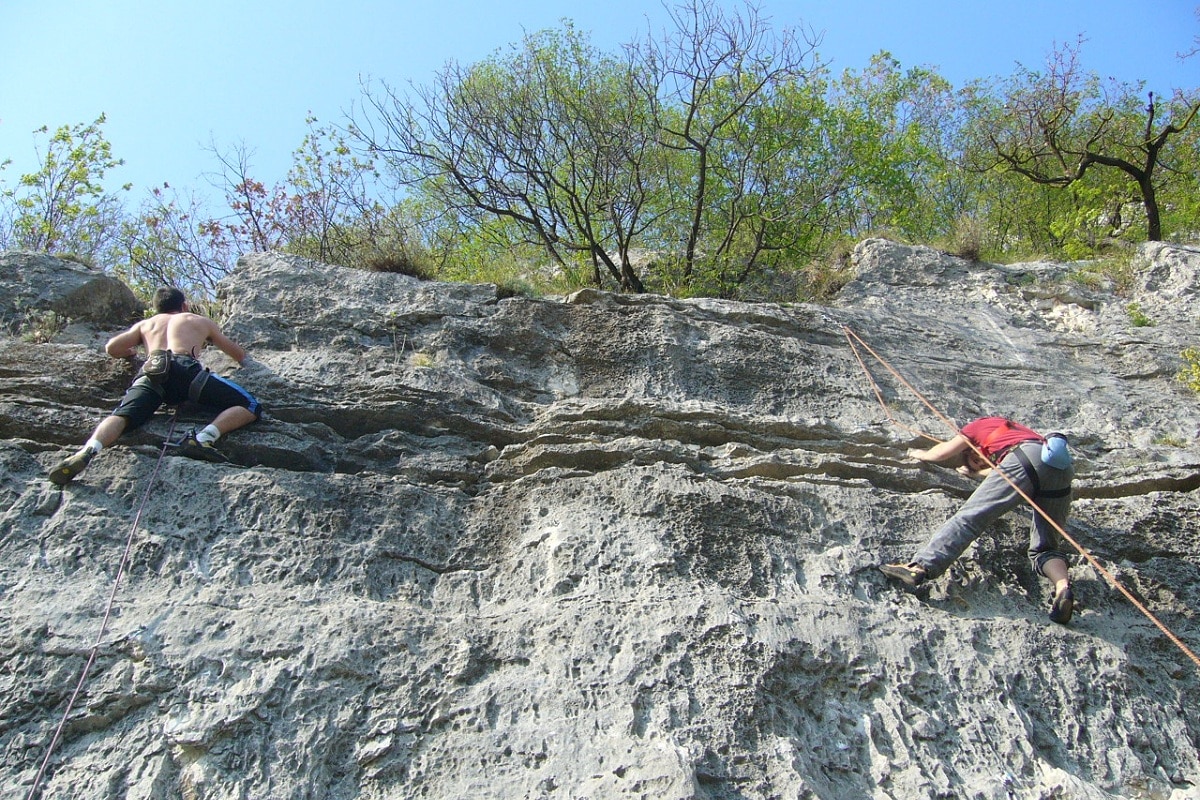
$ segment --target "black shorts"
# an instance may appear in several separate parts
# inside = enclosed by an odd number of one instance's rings
[[[207,370],[199,361],[189,356],[173,355],[168,376],[162,384],[157,386],[140,373],[111,414],[127,419],[126,430],[133,430],[146,423],[163,403],[174,406],[190,401],[218,411],[237,406],[245,407],[260,419],[262,411],[261,404],[249,393],[235,383]]]

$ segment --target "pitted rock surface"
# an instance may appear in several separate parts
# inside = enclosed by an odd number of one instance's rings
[[[1071,567],[1079,609],[1067,627],[1047,622],[1049,590],[1024,557],[1029,512],[1013,512],[981,537],[947,575],[916,592],[900,591],[874,567],[909,556],[972,490],[969,480],[904,455],[980,414],[1001,414],[1070,436],[1078,473],[1070,531],[1097,562],[1194,652],[1200,645],[1200,397],[1174,378],[1184,348],[1198,345],[1200,250],[1160,243],[1141,248],[1132,291],[1077,280],[1080,264],[979,264],[876,238],[856,248],[857,275],[830,308],[578,292],[565,298],[504,297],[495,287],[425,282],[264,253],[245,257],[221,287],[224,329],[251,354],[242,369],[211,350],[204,360],[256,394],[268,408],[264,419],[221,440],[228,466],[160,455],[168,414],[107,449],[63,491],[45,481],[45,469],[78,446],[127,386],[136,365],[104,356],[103,341],[129,324],[130,310],[99,299],[47,342],[12,324],[0,342],[0,754],[2,795],[25,797],[99,632],[128,538],[133,543],[96,660],[46,771],[39,797],[136,799],[689,798],[1194,798],[1200,795],[1200,669],[1080,555]],[[0,256],[0,303],[52,308],[79,284],[78,266],[36,255]],[[178,426],[208,418],[184,408]],[[1131,303],[1154,324],[1135,325]]]

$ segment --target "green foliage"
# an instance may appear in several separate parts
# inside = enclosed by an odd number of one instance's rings
[[[426,369],[436,366],[436,357],[426,352],[413,352],[408,359],[409,364],[415,368]]]
[[[1165,241],[1195,241],[1200,232],[1197,222],[1200,218],[1200,124],[1194,121],[1185,130],[1172,137],[1160,156],[1162,166],[1161,181],[1156,184],[1162,216],[1162,226]],[[1193,108],[1200,90],[1192,89],[1189,95],[1179,91],[1171,98],[1167,113],[1172,120],[1183,119],[1190,100]]]
[[[1107,290],[1119,295],[1126,294],[1132,287],[1137,276],[1131,255],[1127,254],[1119,254],[1086,262],[1068,274],[1067,281],[1090,288]]]
[[[443,220],[443,225],[429,230],[429,253],[436,254],[437,264],[433,274],[439,280],[494,284],[513,295],[530,296],[568,293],[584,285],[602,280],[597,269],[573,254],[567,261],[556,262],[547,256],[545,249],[525,241],[516,223],[507,217],[484,221],[477,227],[464,232],[449,221]]]
[[[1126,311],[1130,319],[1131,324],[1135,327],[1147,327],[1152,326],[1156,323],[1142,310],[1139,303],[1131,302],[1126,305]]]
[[[714,4],[697,4],[678,9],[678,31],[664,42],[645,41],[629,48],[624,59],[602,55],[571,26],[526,36],[520,47],[465,69],[451,64],[433,86],[403,97],[391,92],[367,100],[375,116],[352,128],[364,148],[380,155],[397,183],[420,187],[425,204],[441,206],[464,237],[489,241],[499,222],[510,245],[535,248],[570,283],[581,273],[597,284],[641,292],[645,278],[635,265],[638,251],[662,253],[682,264],[681,280],[724,295],[773,261],[777,262],[814,228],[798,218],[808,208],[787,188],[811,185],[792,165],[817,142],[811,113],[784,115],[774,97],[799,98],[796,81],[804,75],[800,51],[786,37],[776,42],[758,20],[728,20]],[[808,136],[808,147],[798,148],[799,136]],[[386,130],[386,139],[365,133]]]
[[[9,334],[31,343],[45,343],[50,341],[68,325],[69,319],[51,310],[24,307],[18,300],[9,314],[4,315],[2,328]]]
[[[404,253],[396,253],[389,255],[380,255],[369,258],[365,264],[366,269],[373,271],[402,274],[428,281],[430,273],[426,266],[414,260]]]
[[[800,269],[779,276],[775,283],[780,288],[774,297],[768,295],[767,299],[782,301],[794,301],[824,303],[831,301],[840,289],[855,277],[851,259],[855,243],[847,238],[832,243]]]
[[[1177,380],[1196,393],[1200,393],[1200,348],[1192,347],[1184,350],[1181,354],[1184,364],[1176,376]]]
[[[7,237],[12,246],[27,250],[74,254],[89,259],[107,256],[107,249],[113,243],[123,210],[117,197],[106,192],[102,183],[106,172],[125,163],[114,157],[101,129],[106,120],[103,114],[90,124],[59,127],[51,134],[46,126],[36,132],[47,137],[39,157],[40,169],[20,177],[16,188],[4,191],[4,199],[10,204],[8,212],[10,231]]]
[[[1076,67],[1073,48],[1058,52],[1047,75],[1020,70],[1006,82],[972,84],[957,93],[932,70],[907,69],[883,52],[862,72],[848,71],[835,83],[786,36],[776,40],[754,12],[735,18],[701,0],[676,8],[674,32],[629,46],[625,62],[604,57],[570,26],[529,36],[519,48],[469,68],[449,68],[434,86],[406,96],[369,97],[375,129],[390,133],[386,139],[355,134],[400,182],[419,187],[423,204],[443,214],[435,247],[442,277],[479,277],[500,271],[684,296],[756,297],[825,295],[844,279],[821,255],[838,242],[886,232],[902,241],[935,242],[963,258],[1004,260],[1023,253],[1078,259],[1117,254],[1144,236],[1145,200],[1128,170],[1098,168],[1034,182],[1026,172],[1046,167],[1040,150],[1025,173],[1000,156],[1024,144],[1013,133],[1012,107],[1034,118],[1046,110],[1047,87],[1064,86],[1069,123],[1060,128],[1065,142],[1099,130],[1117,153],[1135,124],[1146,121],[1130,89],[1104,94],[1099,80]],[[1158,185],[1182,207],[1194,205],[1196,192],[1173,191],[1177,185],[1195,189],[1197,159],[1187,131],[1174,131],[1160,153],[1191,156],[1158,173]]]
[[[1004,262],[1027,257],[1086,260],[1070,280],[1126,293],[1132,285],[1131,247],[1160,231],[1180,240],[1200,236],[1200,104],[1196,90],[1151,98],[1141,85],[1114,84],[1080,68],[1078,44],[1054,50],[1042,72],[1019,68],[1010,76],[976,81],[956,91],[932,69],[908,68],[883,51],[864,68],[830,76],[809,42],[771,28],[752,5],[734,13],[710,0],[687,0],[670,10],[674,28],[605,53],[569,23],[529,36],[473,65],[449,64],[430,85],[397,94],[385,85],[364,86],[361,116],[337,128],[310,117],[286,180],[273,185],[258,179],[245,147],[217,153],[224,208],[210,209],[195,194],[164,186],[152,191],[132,215],[103,187],[104,174],[120,164],[102,134],[104,120],[43,131],[38,170],[0,192],[0,245],[71,254],[117,275],[144,296],[163,283],[178,285],[198,300],[209,298],[242,253],[275,250],[324,262],[440,279],[495,283],[503,294],[563,294],[585,285],[619,290],[781,301],[829,299],[852,275],[848,256],[853,243],[873,234],[934,245],[964,258]],[[1133,325],[1153,323],[1132,303],[1127,309]]]
[[[827,198],[832,186],[807,163],[821,141],[817,124],[824,109],[822,94],[824,76],[808,43],[797,40],[789,30],[776,34],[750,7],[745,17],[728,16],[713,3],[696,2],[678,7],[673,15],[677,27],[660,42],[644,41],[635,51],[645,101],[651,112],[657,141],[667,170],[650,210],[657,215],[656,240],[646,248],[664,253],[663,264],[679,271],[667,278],[681,292],[730,297],[754,277],[810,246],[814,228],[802,219],[817,197]]]
[[[941,243],[941,249],[953,255],[975,262],[980,261],[984,251],[986,240],[986,222],[980,219],[966,214],[957,218],[949,234]]]
[[[953,144],[951,138],[954,98],[948,82],[926,69],[904,69],[888,52],[882,52],[873,57],[869,66],[861,72],[847,71],[831,94],[825,133],[838,156],[838,172],[842,184],[831,200],[844,232],[855,239],[885,229],[902,238],[927,242],[946,232],[949,224],[959,215],[959,197],[965,189],[950,160]]]
[[[66,327],[68,320],[52,311],[47,311],[40,314],[35,314],[28,318],[20,333],[21,338],[25,341],[35,343],[46,343],[52,340],[54,336]]]
[[[14,236],[13,215],[14,211],[12,202],[13,192],[4,188],[3,180],[0,180],[0,251],[15,248]],[[0,179],[5,169],[12,163],[10,158],[0,159]]]
[[[1161,434],[1154,439],[1154,444],[1162,447],[1185,448],[1188,444],[1187,439],[1177,434]]]
[[[1133,264],[1132,254],[1119,254],[1100,259],[1094,262],[1095,268],[1109,279],[1113,292],[1119,295],[1126,295],[1132,288],[1137,278],[1137,274]]]
[[[403,203],[388,206],[376,194],[374,159],[355,154],[348,143],[345,133],[333,127],[320,126],[316,117],[310,114],[307,120],[309,132],[293,155],[293,164],[283,191],[286,203],[268,210],[286,239],[282,248],[287,252],[327,263],[349,266],[364,263],[396,266],[402,264],[417,272],[425,270],[421,257],[412,243],[411,225],[405,220]]]
[[[1078,63],[1079,44],[1062,46],[1050,54],[1044,72],[1022,68],[1000,85],[973,84],[965,95],[968,120],[964,126],[965,164],[982,174],[999,168],[1040,186],[1070,190],[1069,202],[1055,214],[1043,218],[1070,258],[1099,250],[1108,240],[1129,235],[1127,206],[1137,201],[1143,214],[1142,236],[1149,240],[1162,240],[1162,204],[1159,193],[1164,186],[1181,183],[1174,175],[1184,164],[1195,167],[1195,119],[1200,109],[1200,97],[1178,94],[1168,103],[1157,99],[1140,84],[1119,84],[1083,70]]]
[[[239,254],[236,243],[226,236],[220,224],[210,219],[202,201],[198,197],[164,187],[154,189],[143,203],[136,215],[124,220],[121,237],[123,258],[113,267],[113,272],[141,295],[150,297],[158,286],[178,286],[194,303],[213,297],[216,283],[233,269]]]

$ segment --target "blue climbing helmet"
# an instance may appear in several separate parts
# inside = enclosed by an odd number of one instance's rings
[[[1041,450],[1041,460],[1046,464],[1057,469],[1068,469],[1072,464],[1072,457],[1069,451],[1067,439],[1064,434],[1056,432],[1047,436]]]

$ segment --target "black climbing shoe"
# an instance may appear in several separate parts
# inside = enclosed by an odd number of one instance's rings
[[[177,454],[191,458],[212,463],[228,463],[228,458],[223,454],[210,442],[200,442],[196,437],[194,430],[186,434],[183,438],[176,442],[168,443],[176,450]]]
[[[896,579],[911,587],[918,587],[926,578],[926,569],[913,561],[908,564],[887,564],[879,566],[879,570],[889,577]]]
[[[1050,620],[1059,624],[1066,624],[1072,619],[1074,606],[1073,593],[1069,586],[1055,593],[1049,615]]]
[[[96,453],[89,448],[85,448],[65,459],[48,472],[48,479],[56,485],[63,486],[72,481],[74,477],[83,471],[94,457]]]

